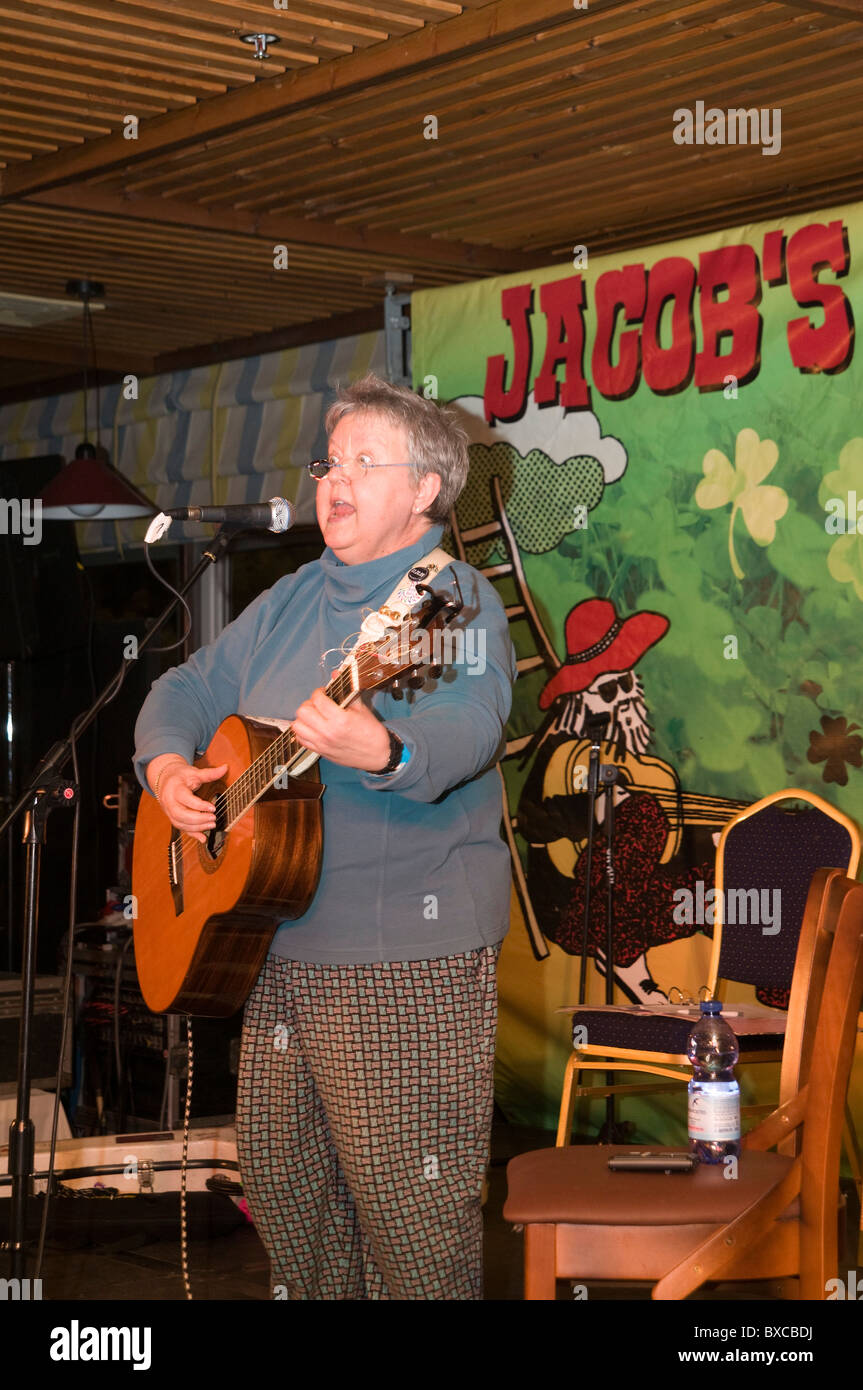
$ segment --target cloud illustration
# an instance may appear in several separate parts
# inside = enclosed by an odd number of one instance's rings
[[[499,478],[505,509],[520,549],[536,555],[554,549],[569,532],[585,528],[588,513],[600,503],[606,484],[619,480],[627,467],[627,453],[622,443],[612,436],[602,436],[600,423],[590,411],[567,415],[559,406],[540,411],[530,397],[523,419],[489,428],[484,419],[482,397],[468,396],[450,402],[470,438],[470,470],[468,483],[458,503],[457,513],[462,530],[482,525],[492,517],[491,478]],[[484,565],[501,547],[495,538],[481,543],[471,554],[472,563]]]
[[[618,481],[625,471],[628,459],[626,450],[621,441],[611,435],[603,436],[598,418],[592,411],[567,412],[561,406],[537,407],[532,392],[528,396],[525,412],[519,420],[489,426],[485,420],[483,398],[479,396],[463,396],[447,403],[459,413],[460,422],[466,430],[472,443],[490,445],[501,442],[513,445],[522,456],[539,447],[555,464],[563,464],[574,456],[590,456],[600,463],[606,484]]]

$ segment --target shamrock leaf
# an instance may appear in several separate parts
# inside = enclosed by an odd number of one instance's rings
[[[848,785],[847,764],[859,769],[863,764],[861,752],[863,741],[857,732],[859,726],[853,723],[849,724],[845,717],[832,718],[825,715],[820,720],[822,732],[811,731],[807,759],[812,763],[824,762],[823,779],[826,783],[835,782],[842,786]]]
[[[828,533],[842,532],[833,543],[827,557],[828,569],[834,580],[842,584],[851,583],[858,598],[863,600],[863,539],[859,531],[859,507],[856,503],[858,493],[863,500],[863,438],[857,437],[848,441],[840,451],[838,469],[824,475],[819,490],[819,503],[829,510],[831,503],[839,504],[834,523],[828,520],[824,525]],[[851,514],[846,515],[846,498]]]
[[[857,437],[848,441],[839,453],[839,468],[824,475],[819,490],[819,504],[824,507],[830,498],[838,497],[844,500],[849,493],[859,493],[863,498],[863,438]]]
[[[745,480],[747,490],[757,487],[772,470],[778,459],[778,447],[773,440],[760,440],[756,430],[744,429],[738,433],[736,444],[735,463],[735,471],[742,475]]]
[[[863,537],[858,533],[838,536],[828,554],[827,563],[830,574],[839,583],[852,583],[858,598],[863,601]]]
[[[752,539],[763,548],[775,539],[776,523],[788,509],[788,496],[782,488],[761,485],[778,461],[778,449],[774,441],[760,439],[756,431],[747,428],[739,431],[736,442],[735,465],[718,449],[707,450],[703,462],[704,479],[699,483],[695,493],[696,505],[706,510],[731,504],[728,548],[732,570],[738,581],[745,577],[735,554],[733,532],[736,515],[740,511]]]
[[[769,545],[774,539],[776,532],[776,521],[786,513],[788,506],[787,494],[779,487],[767,485],[757,487],[750,492],[744,493],[739,504],[746,525],[753,540],[762,547]]]
[[[695,500],[698,506],[704,509],[712,509],[727,505],[735,496],[735,476],[733,467],[727,457],[718,449],[711,449],[705,454],[703,462],[704,480],[698,484],[695,495]]]

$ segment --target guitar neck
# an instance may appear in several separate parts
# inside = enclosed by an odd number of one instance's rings
[[[665,790],[658,791],[646,787],[640,790],[648,791],[655,796],[666,812],[675,816],[682,813],[683,823],[695,825],[722,825],[751,803],[747,801],[683,792],[679,794]]]
[[[691,801],[684,793],[683,802],[683,816],[685,824],[698,825],[715,825],[724,824],[750,803],[743,801],[731,801],[720,798],[709,799],[707,805],[702,797]]]
[[[293,767],[302,761],[305,769],[321,756],[298,741],[290,727],[277,736],[258,757],[227,789],[225,795],[225,807],[226,829],[230,827],[265,794],[281,776],[290,775]],[[347,662],[339,669],[325,688],[324,693],[342,708],[346,708],[359,693],[353,678],[351,657]]]
[[[748,801],[683,792],[682,797],[684,821],[693,824],[712,824],[723,823],[752,803]]]

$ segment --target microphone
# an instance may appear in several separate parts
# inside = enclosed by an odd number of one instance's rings
[[[240,527],[265,528],[276,533],[285,532],[293,526],[296,518],[295,507],[284,498],[274,497],[265,503],[177,508],[160,513],[151,521],[145,536],[145,544],[149,545],[158,540],[168,531],[173,520],[228,523]]]
[[[284,498],[274,497],[265,503],[218,506],[209,505],[172,509],[165,512],[164,516],[182,521],[219,522],[270,530],[275,533],[282,533],[291,528],[295,520],[295,507]]]
[[[596,796],[598,787],[600,756],[600,744],[607,731],[609,722],[609,715],[601,713],[589,713],[583,723],[583,732],[589,738],[591,743],[588,768],[588,793],[592,798]]]
[[[603,738],[607,731],[609,723],[609,715],[602,713],[588,713],[583,722],[583,732],[594,744],[598,744]]]

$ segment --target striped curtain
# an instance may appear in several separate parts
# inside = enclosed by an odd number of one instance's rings
[[[99,395],[100,439],[110,452],[111,462],[161,509],[210,503],[227,504],[261,501],[278,494],[294,502],[299,523],[314,523],[314,485],[303,465],[325,450],[324,415],[338,387],[372,371],[384,377],[387,369],[383,331],[142,379],[137,384],[137,398],[127,399],[133,388],[120,384],[101,388]],[[0,458],[61,454],[69,461],[83,436],[83,400],[80,392],[0,408]],[[145,521],[80,523],[77,536],[81,551],[111,551],[143,543]],[[173,524],[170,539],[201,539],[200,528]],[[95,439],[96,392],[89,392],[90,437]]]

